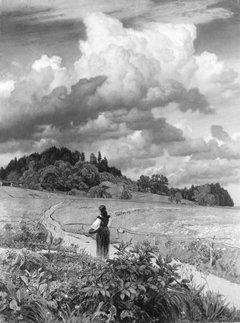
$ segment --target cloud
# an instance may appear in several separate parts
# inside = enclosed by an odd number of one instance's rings
[[[199,92],[199,88],[192,88],[189,90],[185,89],[181,83],[172,80],[172,81],[165,82],[164,87],[160,87],[150,88],[147,93],[146,99],[144,99],[143,104],[147,105],[151,107],[163,106],[167,107],[172,102],[178,103],[177,107],[183,112],[185,112],[189,110],[193,112],[199,111],[201,113],[207,114],[211,114],[216,111],[212,108],[211,108],[209,103],[205,96]]]
[[[86,25],[87,39],[80,41],[81,58],[75,64],[76,74],[74,78],[70,76],[67,69],[62,66],[62,57],[43,55],[33,63],[29,72],[21,75],[15,83],[11,95],[5,103],[1,112],[1,124],[0,129],[2,141],[19,136],[23,138],[32,137],[37,126],[50,124],[54,127],[67,127],[72,120],[74,126],[89,127],[91,121],[94,130],[94,123],[100,114],[110,111],[125,109],[132,112],[135,105],[138,115],[140,110],[147,111],[156,106],[167,106],[172,102],[176,102],[180,111],[198,111],[204,114],[213,112],[206,98],[199,92],[198,88],[187,88],[178,80],[181,75],[180,71],[191,61],[194,51],[193,43],[196,36],[196,29],[193,25],[187,24],[174,25],[170,24],[150,24],[141,31],[130,29],[125,29],[119,21],[102,14],[89,14],[84,21]],[[126,119],[127,129],[143,131],[143,137],[154,144],[164,141],[182,140],[180,131],[162,121],[155,121],[150,113],[147,119],[139,120],[132,125]],[[116,123],[118,128],[120,123],[114,120],[112,124]],[[165,134],[161,133],[160,128],[165,130]],[[78,128],[74,133],[78,136]],[[142,123],[149,123],[147,127]],[[108,130],[109,135],[114,133]],[[84,133],[82,128],[79,133]]]
[[[195,139],[188,139],[183,142],[173,143],[167,147],[168,151],[171,156],[189,156],[197,154],[204,152],[204,153],[209,152],[209,148],[206,142],[201,138],[197,138]]]
[[[210,160],[191,160],[191,162],[181,161],[178,160],[179,164],[178,169],[170,166],[168,170],[169,174],[169,179],[172,185],[186,185],[192,183],[195,185],[199,184],[221,182],[219,183],[224,184],[227,182],[234,182],[234,177],[238,176],[239,165],[239,161],[230,161],[226,159],[220,160],[220,159],[208,161]],[[171,175],[172,169],[173,171]]]
[[[216,19],[227,19],[233,16],[233,12],[225,8],[221,7],[221,0],[205,0],[199,1],[185,0],[180,2],[168,1],[164,1],[164,2],[156,0],[151,0],[155,5],[150,14],[151,19],[169,22],[169,21],[177,23],[186,22],[196,24],[200,24],[207,23]],[[218,2],[220,4],[218,7]]]
[[[3,99],[7,99],[11,96],[11,92],[14,90],[14,86],[15,82],[12,80],[7,80],[9,81],[1,82],[0,83],[0,100]]]
[[[224,142],[228,142],[232,140],[231,139],[229,135],[226,131],[224,131],[222,126],[218,125],[212,125],[211,128],[211,134],[213,137],[218,139]]]
[[[194,25],[186,24],[181,24],[177,25],[156,23],[147,25],[144,30],[138,31],[124,28],[121,22],[100,13],[87,16],[83,21],[86,25],[87,41],[80,40],[80,50],[82,54],[81,58],[75,63],[75,67],[78,77],[84,77],[88,78],[103,75],[107,76],[107,81],[98,89],[97,94],[92,100],[92,104],[101,104],[112,108],[119,108],[120,105],[129,108],[135,105],[143,109],[147,109],[150,107],[165,106],[171,102],[175,102],[179,103],[178,107],[183,112],[189,110],[204,113],[210,113],[214,111],[209,106],[208,101],[197,87],[186,89],[184,83],[186,78],[182,77],[182,69],[187,68],[190,72],[189,61],[196,65],[196,63],[193,57],[194,49],[193,44],[196,37],[196,29]],[[191,75],[189,76],[194,77],[195,68]]]
[[[141,3],[131,2],[127,0],[118,1],[114,0],[110,2],[105,0],[81,0],[81,3],[77,0],[69,0],[67,3],[63,0],[56,0],[53,2],[49,2],[49,0],[43,0],[37,3],[27,0],[15,1],[13,0],[9,2],[5,1],[2,9],[4,13],[18,11],[20,10],[24,12],[28,11],[33,12],[39,10],[38,18],[45,19],[66,19],[78,19],[83,17],[90,12],[100,11],[116,17],[119,19],[127,19],[136,20],[140,24],[147,20],[150,21],[172,22],[179,23],[186,22],[196,24],[209,22],[216,19],[225,19],[229,18],[234,14],[229,10],[217,5],[221,0],[206,0],[198,1],[186,0],[176,3],[172,1],[142,0]],[[134,13],[134,17],[131,15]]]
[[[83,80],[71,87],[71,93],[68,95],[66,87],[56,87],[51,93],[40,98],[32,94],[27,98],[29,102],[24,101],[23,94],[18,87],[11,100],[11,107],[8,102],[8,107],[11,108],[10,113],[4,115],[0,124],[0,141],[3,142],[12,139],[31,139],[37,131],[38,126],[45,125],[51,125],[60,128],[64,133],[64,129],[72,127],[71,123],[75,126],[85,122],[92,115],[96,116],[98,112],[93,109],[86,110],[88,98],[95,92],[97,87],[105,81],[105,77],[96,77],[95,79]],[[32,89],[26,89],[31,93],[32,93]],[[7,111],[7,106],[5,108]]]
[[[228,66],[228,64],[224,61],[220,61],[217,56],[217,55],[213,53],[204,52],[198,56],[194,56],[196,67],[192,80],[192,83],[196,82],[198,88],[202,93],[208,94],[212,92],[219,93],[224,90],[229,86],[232,85],[237,78],[238,77],[238,73]]]

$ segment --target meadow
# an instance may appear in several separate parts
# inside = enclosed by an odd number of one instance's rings
[[[104,204],[112,217],[111,240],[112,244],[110,252],[111,260],[115,257],[116,250],[112,245],[117,245],[121,242],[126,243],[131,240],[133,245],[148,240],[153,248],[157,247],[159,252],[164,256],[169,255],[174,262],[183,264],[180,269],[181,275],[187,278],[201,274],[198,282],[207,283],[208,290],[215,287],[215,292],[221,291],[220,287],[226,287],[223,290],[228,301],[240,309],[240,302],[236,291],[239,287],[240,281],[240,255],[238,247],[240,247],[240,213],[238,208],[202,207],[191,204],[171,204],[165,196],[159,196],[151,194],[134,193],[131,200],[81,198],[60,194],[8,187],[0,187],[0,225],[2,233],[6,225],[10,225],[13,231],[18,233],[21,228],[30,227],[40,231],[47,236],[50,231],[57,245],[55,249],[59,251],[63,248],[79,253],[83,249],[91,255],[95,256],[95,242],[87,233],[90,225],[98,214],[99,205]],[[38,250],[32,242],[29,247],[34,251]],[[49,246],[43,244],[43,248],[48,250]],[[24,245],[15,245],[20,250]],[[1,239],[1,245],[4,251],[3,239]]]

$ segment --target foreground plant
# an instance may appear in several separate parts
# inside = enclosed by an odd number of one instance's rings
[[[25,249],[17,252],[11,251],[3,265],[3,270],[0,276],[0,321],[5,323],[73,323],[150,322],[181,322],[185,318],[188,322],[205,321],[216,321],[220,320],[229,321],[236,320],[239,314],[230,310],[221,298],[211,293],[203,294],[203,287],[192,286],[190,281],[182,280],[178,273],[178,265],[173,265],[170,257],[161,257],[157,249],[146,242],[132,247],[130,243],[121,244],[117,247],[116,257],[103,263],[96,261],[84,251],[79,254],[63,252],[49,253],[45,255],[29,251]]]
[[[101,267],[96,266],[85,272],[82,276],[83,284],[79,293],[74,301],[78,303],[78,313],[93,313],[98,305],[102,302],[102,312],[108,313],[115,310],[116,314],[116,319],[120,321],[131,322],[135,320],[138,322],[164,322],[172,322],[179,318],[183,309],[186,305],[187,297],[188,292],[184,281],[180,282],[180,277],[177,272],[178,265],[171,265],[172,260],[167,257],[164,259],[160,256],[156,255],[158,249],[146,243],[129,248],[129,244],[121,244],[117,249],[116,258],[110,259]]]

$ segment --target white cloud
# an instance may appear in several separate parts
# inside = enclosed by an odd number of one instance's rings
[[[15,89],[14,88],[15,81],[11,80],[7,80],[9,81],[1,82],[0,83],[0,99],[6,99],[10,97],[11,96],[11,92]]]
[[[205,52],[200,55],[194,57],[197,65],[197,69],[195,72],[194,77],[199,89],[204,93],[208,93],[212,91],[218,91],[220,94],[220,90],[225,86],[233,83],[237,77],[238,73],[228,66],[226,62],[222,61],[219,61],[217,55],[212,53]]]
[[[181,130],[182,130],[183,134],[185,138],[190,138],[193,130],[192,129],[190,126],[190,125],[187,124],[187,120],[185,119],[184,125],[183,123],[179,123],[179,122],[174,124],[173,126]]]
[[[165,91],[165,79],[173,77],[180,68],[186,64],[188,60],[194,52],[193,43],[196,36],[196,28],[192,25],[152,24],[142,31],[137,31],[130,28],[125,30],[122,24],[116,20],[99,13],[90,15],[83,20],[87,27],[87,41],[80,41],[80,50],[82,54],[81,58],[74,64],[79,78],[88,78],[100,75],[106,75],[108,79],[106,83],[98,90],[98,95],[105,98],[105,100],[121,99],[128,105],[141,100],[148,91],[156,86],[160,86],[163,81],[163,91]]]
[[[48,85],[48,90],[49,91],[44,94],[49,94],[53,91],[52,90],[60,86],[65,86],[68,90],[68,92],[70,92],[70,88],[71,82],[68,73],[67,69],[65,67],[61,67],[62,62],[62,58],[58,56],[55,56],[49,57],[46,55],[42,55],[40,59],[36,60],[35,61],[32,65],[32,69],[36,71],[40,74],[45,69],[46,69],[50,68],[52,73],[53,73],[53,78],[52,82]]]

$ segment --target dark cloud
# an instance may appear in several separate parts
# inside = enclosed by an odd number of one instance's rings
[[[210,114],[215,112],[210,106],[208,100],[204,95],[200,93],[199,89],[195,88],[192,88],[188,90],[180,83],[174,80],[169,80],[161,86],[154,88],[150,89],[144,101],[143,109],[146,105],[152,107],[167,106],[169,103],[174,102],[178,104],[179,109],[183,112],[185,112],[189,110],[194,112],[198,111],[203,114]]]
[[[192,155],[195,156],[196,154],[203,153],[209,153],[209,148],[206,142],[201,138],[197,138],[195,139],[188,139],[183,142],[178,142],[172,143],[167,147],[168,151],[171,156],[188,156]]]
[[[0,31],[1,47],[1,54],[3,59],[1,60],[0,65],[1,71],[6,71],[13,61],[20,62],[24,65],[29,65],[44,53],[49,56],[56,55],[63,57],[63,64],[70,67],[79,56],[79,47],[78,45],[79,39],[86,39],[86,29],[81,19],[77,20],[72,19],[70,20],[54,20],[38,19],[41,14],[44,18],[44,13],[51,12],[51,9],[44,9],[42,10],[35,10],[13,11],[1,16],[1,27]]]
[[[183,136],[182,130],[179,129],[167,123],[165,119],[163,118],[159,118],[161,119],[152,120],[152,122],[148,124],[148,127],[143,128],[142,132],[142,136],[146,139],[151,143],[156,144],[167,143],[186,140]]]
[[[10,118],[7,118],[4,123],[0,123],[0,142],[4,142],[13,139],[32,139],[36,132],[37,126],[44,125],[51,125],[63,132],[68,128],[82,124],[85,124],[88,118],[97,116],[98,111],[88,105],[88,98],[96,92],[97,87],[101,85],[106,79],[105,77],[97,77],[89,80],[81,79],[76,85],[72,86],[72,90],[70,94],[67,94],[67,90],[64,86],[54,89],[50,95],[44,97],[40,100],[34,95],[32,95],[30,104],[26,107],[27,103],[25,102],[14,101],[14,92],[12,98],[12,103],[15,108],[15,114]]]
[[[205,114],[210,114],[214,113],[214,110],[209,106],[209,102],[208,101],[204,95],[200,93],[199,89],[195,88],[191,88],[193,89],[187,90],[189,91],[183,90],[183,95],[179,97],[179,107],[181,111],[185,112],[188,110],[194,111],[192,112],[198,111]]]
[[[223,130],[223,127],[219,125],[212,125],[211,128],[211,134],[213,137],[218,139],[224,142],[230,142],[231,140],[231,139],[227,132]]]

